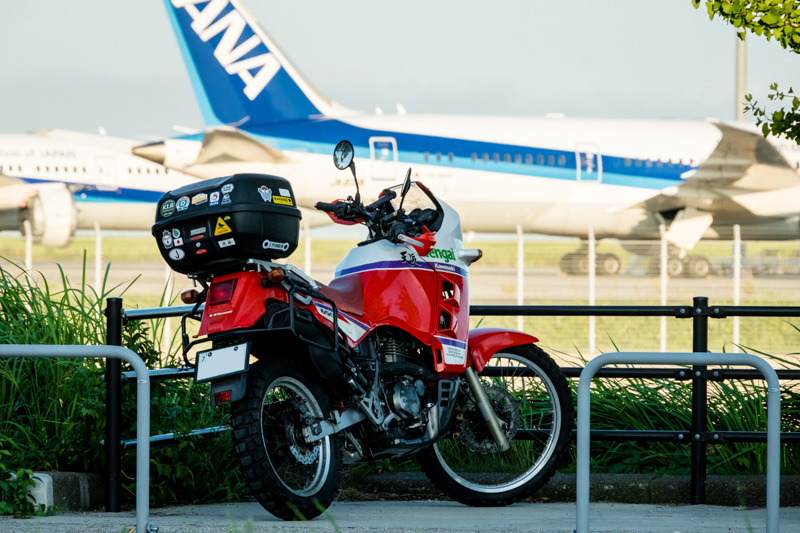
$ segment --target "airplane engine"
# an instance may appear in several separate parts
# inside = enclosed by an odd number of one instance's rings
[[[31,231],[35,242],[45,246],[64,247],[69,243],[75,231],[77,223],[77,215],[73,195],[63,183],[53,183],[39,185],[35,193],[27,198],[26,205],[19,211],[19,227],[23,234],[25,233],[25,220],[30,221]]]

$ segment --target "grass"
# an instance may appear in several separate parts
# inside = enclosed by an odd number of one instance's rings
[[[0,448],[10,468],[103,473],[104,451],[100,443],[105,431],[105,400],[104,367],[99,361],[83,359],[44,359],[10,358],[0,360]],[[106,323],[100,312],[107,294],[126,289],[117,287],[95,291],[84,283],[75,289],[62,277],[63,289],[53,291],[48,284],[38,285],[25,273],[0,269],[0,342],[8,344],[104,344]],[[238,500],[248,495],[231,453],[230,435],[226,433],[206,440],[184,438],[171,447],[152,450],[151,498],[154,504]],[[210,386],[187,380],[156,382],[151,387],[151,433],[184,433],[197,428],[229,424],[228,410],[212,408],[208,399]],[[123,345],[138,353],[150,368],[175,364],[175,353],[162,354],[157,348],[164,333],[158,322],[129,321],[123,332]],[[135,435],[135,394],[123,392],[122,422],[123,439]],[[135,455],[128,454],[123,457],[123,484],[132,498],[134,490]]]

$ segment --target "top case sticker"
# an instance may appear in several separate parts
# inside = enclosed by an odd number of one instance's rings
[[[176,204],[174,200],[168,198],[161,206],[160,212],[161,216],[165,218],[171,216],[175,212],[176,208]]]
[[[214,233],[215,236],[226,234],[232,232],[232,230],[228,224],[224,221],[222,217],[218,217],[215,228]]]
[[[176,203],[176,207],[177,211],[185,211],[183,210],[189,209],[188,208],[190,204],[190,200],[188,196],[182,196]]]
[[[215,191],[210,194],[209,199],[209,206],[215,206],[219,204],[220,198],[220,193],[219,191]]]
[[[234,185],[229,183],[222,186],[221,191],[223,194],[227,194],[234,190]]]
[[[273,198],[271,189],[268,187],[264,185],[263,185],[258,188],[259,195],[260,194],[262,199],[266,202],[272,202]]]

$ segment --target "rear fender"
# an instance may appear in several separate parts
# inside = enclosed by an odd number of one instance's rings
[[[468,346],[469,354],[474,366],[476,372],[480,373],[493,355],[506,348],[534,343],[538,342],[538,338],[526,333],[514,330],[499,328],[477,328],[469,331]]]

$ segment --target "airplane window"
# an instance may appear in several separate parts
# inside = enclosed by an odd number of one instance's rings
[[[429,152],[425,151],[423,155],[424,157],[424,161],[426,161],[426,163],[429,159]]]
[[[638,167],[642,167],[642,160],[637,159],[636,161],[635,159],[635,166]]]
[[[530,165],[531,164],[533,163],[533,158],[532,154],[527,154],[525,157],[525,163]]]
[[[2,164],[1,166],[0,164],[0,172],[2,172],[3,168]]]
[[[522,158],[521,154],[516,154],[514,159],[515,163],[519,163],[518,164],[522,162]]]
[[[471,160],[472,162],[476,162],[478,158],[478,157],[477,153],[472,153],[471,156]]]
[[[566,162],[566,159],[564,155],[560,155],[558,159],[558,165],[561,166],[565,166]]]
[[[140,174],[141,174],[141,168],[137,168],[137,173]]]
[[[453,162],[454,158],[454,154],[451,152],[449,152],[448,155],[448,160],[451,162]]]
[[[509,154],[505,154],[504,157],[504,162],[509,163],[511,160],[511,155]]]
[[[547,159],[547,164],[551,166],[554,165],[555,161],[555,159],[553,155],[549,155]]]
[[[132,174],[132,170],[129,166],[128,169],[128,174]]]
[[[624,165],[627,167],[631,167],[632,162],[630,158],[625,158],[624,161]]]
[[[84,165],[82,168],[82,172],[85,173],[86,173],[86,168]]]
[[[500,158],[500,157],[499,153],[494,153],[493,156],[493,161],[495,162],[499,162]]]
[[[48,164],[46,167],[45,165],[45,171],[48,172],[50,171],[49,166]]]
[[[482,156],[482,160],[485,162],[488,162],[489,158],[489,157],[488,153],[484,153]]]
[[[653,162],[649,159],[647,159],[645,164],[647,168],[652,168],[653,166]]]
[[[440,162],[441,160],[441,156],[442,156],[441,152],[437,152],[436,154],[436,158],[437,162]]]
[[[77,173],[77,166],[73,166],[73,172],[76,173]]]
[[[146,174],[150,175],[148,174],[150,174],[150,170],[148,167],[146,170]]]
[[[538,154],[537,157],[537,164],[539,165],[543,165],[544,163],[544,155],[540,154]]]

